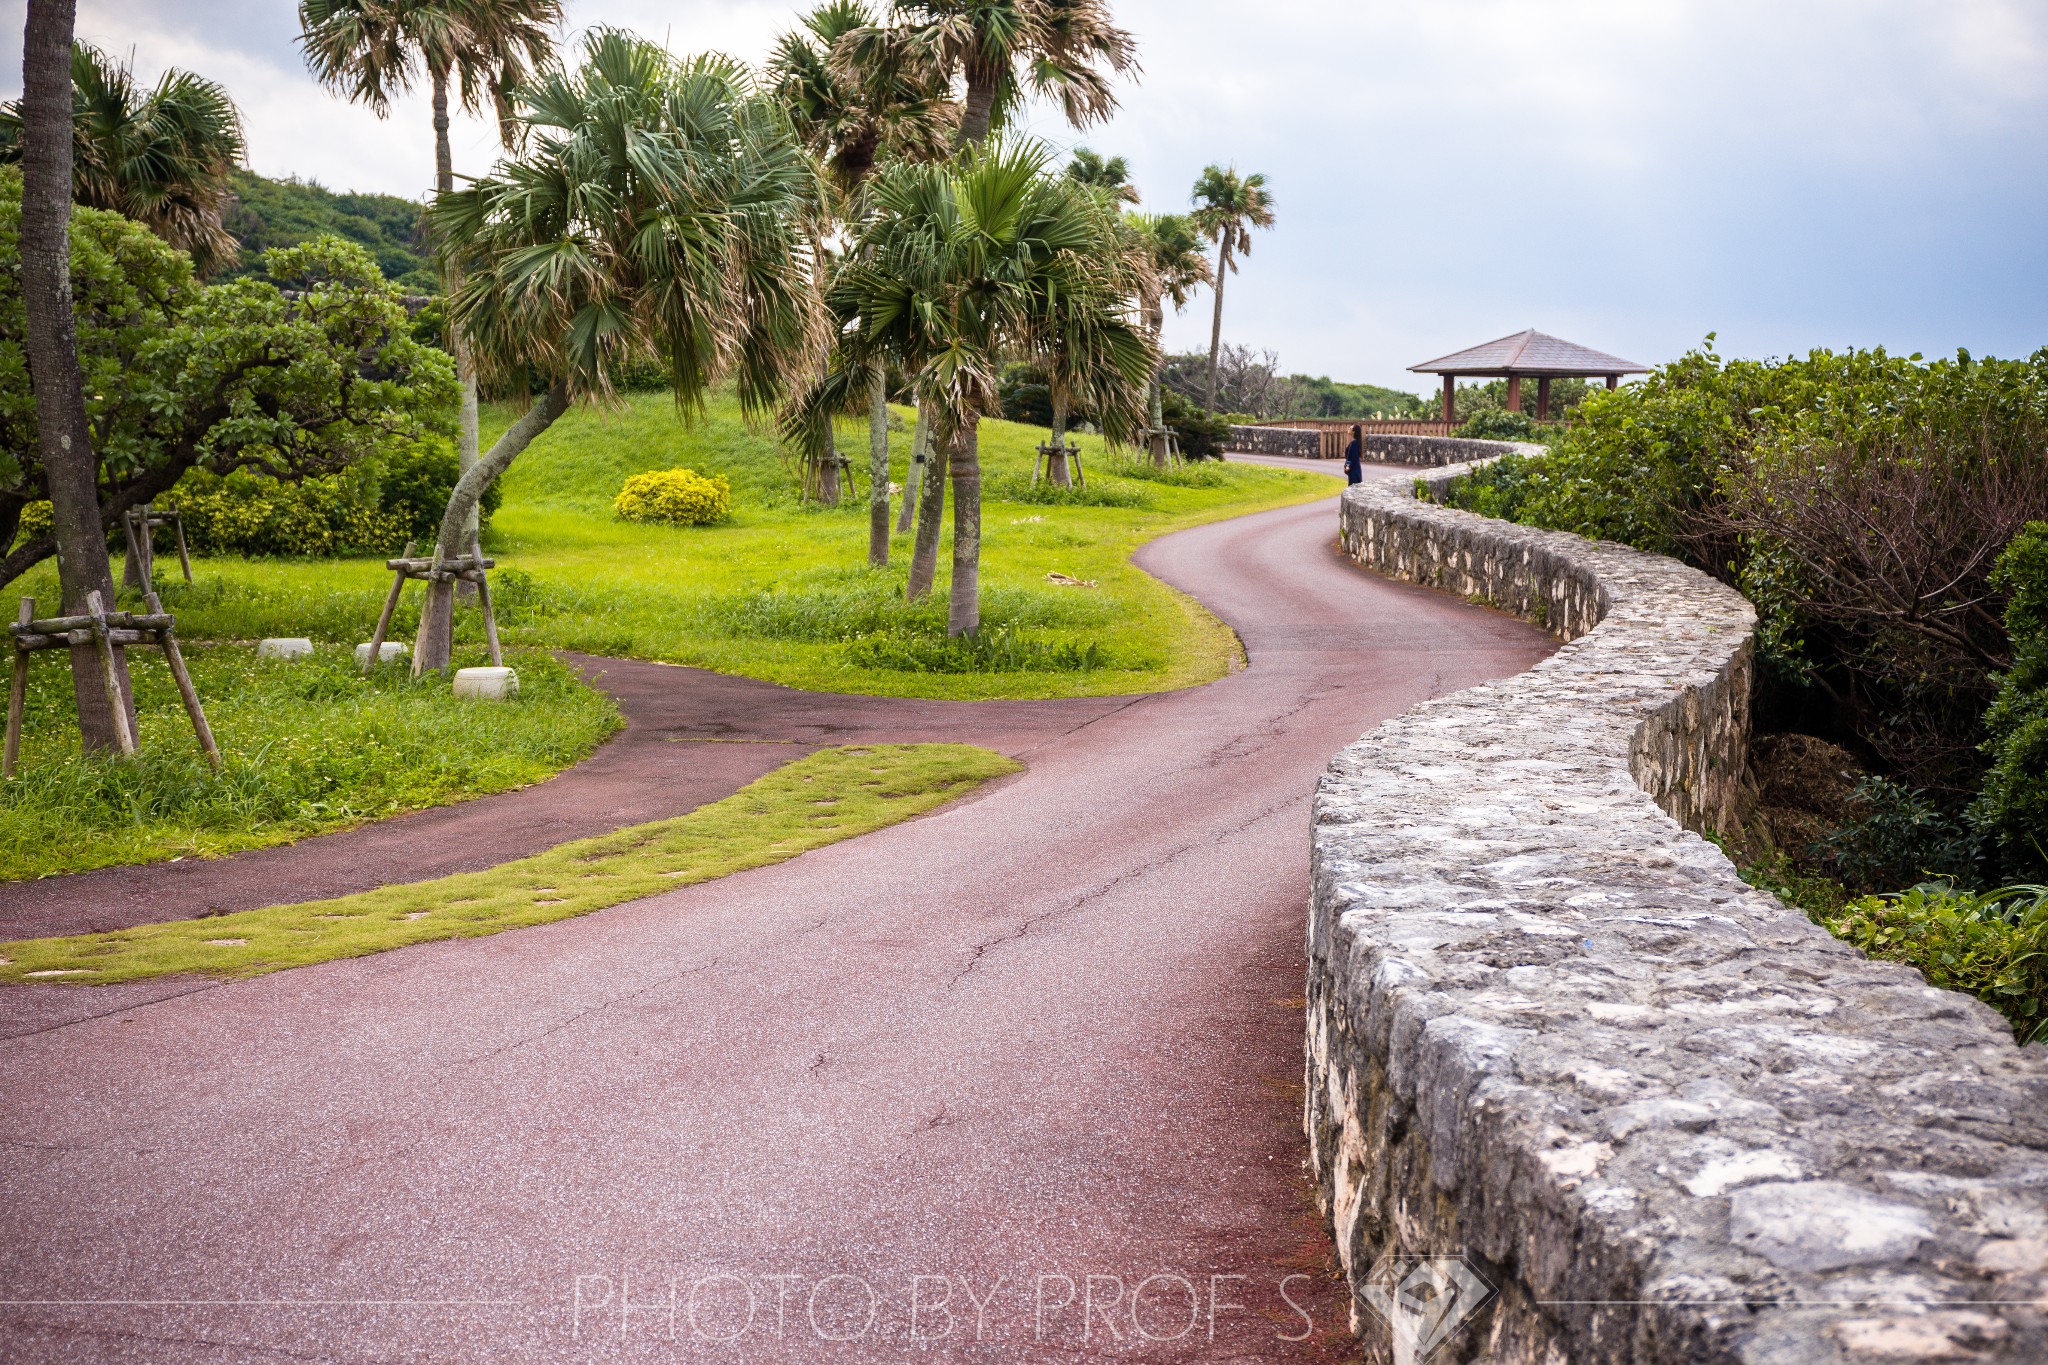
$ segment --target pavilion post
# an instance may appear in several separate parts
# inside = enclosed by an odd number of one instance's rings
[[[1447,424],[1455,424],[1455,375],[1445,374],[1443,378],[1442,409],[1442,419]]]
[[[1619,379],[1619,375],[1610,374],[1606,376],[1606,388],[1612,391],[1618,387]]]
[[[1548,421],[1550,416],[1551,390],[1551,378],[1547,377],[1539,377],[1538,383],[1537,418],[1540,421]]]
[[[1511,374],[1507,377],[1506,410],[1510,412],[1520,413],[1522,409],[1520,376]]]

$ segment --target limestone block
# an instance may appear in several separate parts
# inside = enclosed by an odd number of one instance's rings
[[[277,637],[260,640],[257,647],[257,658],[290,660],[310,656],[313,651],[312,641],[305,637]]]
[[[387,641],[382,644],[379,654],[378,664],[389,664],[406,659],[409,654],[409,647],[402,643]],[[355,662],[359,668],[364,666],[369,659],[370,642],[364,642],[357,645],[355,651]]]
[[[493,700],[506,700],[517,696],[519,687],[516,671],[509,667],[476,667],[457,670],[454,676],[453,691],[455,696]]]

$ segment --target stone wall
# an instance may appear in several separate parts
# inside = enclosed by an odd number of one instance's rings
[[[1420,1259],[1462,1256],[1497,1296],[1430,1360],[1515,1364],[2048,1360],[2048,1049],[2018,1050],[2001,1018],[1973,998],[1930,988],[1915,970],[1872,961],[1751,887],[1699,832],[1728,818],[1743,766],[1753,613],[1737,594],[1670,560],[1416,502],[1408,479],[1351,488],[1341,508],[1344,546],[1364,566],[1494,604],[1545,625],[1569,643],[1532,671],[1419,706],[1342,752],[1320,785],[1313,820],[1305,1119],[1324,1208],[1353,1288],[1368,1360],[1396,1359],[1387,1329],[1366,1303]]]
[[[1283,427],[1231,426],[1227,434],[1226,449],[1235,452],[1308,458],[1321,458],[1323,444],[1321,433],[1315,430]]]
[[[1365,443],[1367,459],[1372,462],[1430,467],[1448,466],[1455,463],[1491,459],[1514,449],[1527,448],[1514,443],[1447,437],[1366,434]]]

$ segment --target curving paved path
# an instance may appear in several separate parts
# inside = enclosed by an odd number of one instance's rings
[[[1519,622],[1355,571],[1333,549],[1329,501],[1184,532],[1147,546],[1138,562],[1203,600],[1245,638],[1249,668],[1204,688],[1069,709],[963,706],[952,739],[999,740],[1031,767],[975,801],[795,860],[551,926],[288,972],[248,982],[0,991],[0,1189],[0,1357],[9,1360],[261,1361],[1338,1359],[1353,1352],[1299,1166],[1300,987],[1309,795],[1331,753],[1419,700],[1530,666],[1552,645]],[[759,694],[730,738],[790,738],[789,691]],[[686,670],[648,670],[682,707],[733,682]],[[802,697],[823,724],[872,710],[883,733],[894,703]],[[729,746],[673,744],[684,769]]]

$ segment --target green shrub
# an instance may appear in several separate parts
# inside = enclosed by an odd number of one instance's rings
[[[54,528],[53,505],[48,499],[30,501],[24,505],[18,519],[14,543],[21,544],[51,533]]]
[[[460,469],[452,443],[440,437],[398,442],[338,474],[288,483],[243,469],[223,476],[200,470],[189,471],[162,503],[176,506],[183,517],[188,543],[194,553],[251,556],[386,556],[397,553],[408,539],[427,546],[434,541]],[[501,499],[495,484],[482,496],[480,521],[486,528]]]
[[[731,513],[731,489],[728,480],[721,476],[706,477],[684,467],[630,475],[614,504],[618,516],[628,521],[665,523],[675,525],[705,525],[726,519]]]
[[[1524,509],[1531,495],[1537,460],[1518,452],[1512,452],[1450,481],[1442,501],[1447,505],[1503,520],[1522,521]]]
[[[223,476],[196,469],[188,473],[164,501],[180,511],[189,547],[194,553],[251,556],[340,556],[396,553],[406,536],[405,523],[380,507],[366,471],[357,470],[290,484],[242,470]]]
[[[1983,841],[1962,816],[1941,806],[1926,794],[1881,777],[1865,777],[1856,784],[1849,822],[1817,844],[1814,849],[1841,883],[1858,892],[1882,891],[1934,878],[1978,886]]]
[[[1830,931],[1873,957],[1908,963],[1920,969],[1935,986],[1972,993],[2001,1011],[2010,1020],[2021,1043],[2048,1038],[2048,886],[2022,885],[1973,894],[1936,881],[1894,895],[1865,897],[1818,919]]]
[[[425,547],[435,542],[451,495],[460,475],[459,459],[452,442],[434,439],[404,442],[384,450],[370,468],[376,477],[378,502],[382,510],[403,525],[406,537]],[[480,496],[479,526],[486,531],[503,498],[496,480]]]
[[[926,673],[1071,672],[1089,671],[1109,666],[1103,652],[1095,642],[1029,640],[1008,627],[985,627],[973,634],[951,638],[924,636],[874,636],[853,642],[846,650],[847,661],[859,667]]]
[[[1223,455],[1232,423],[1226,416],[1208,413],[1175,391],[1168,389],[1162,393],[1162,414],[1164,423],[1174,434],[1181,454],[1189,460],[1220,459]]]
[[[1473,439],[1526,442],[1538,440],[1541,433],[1535,422],[1524,413],[1497,409],[1487,409],[1477,412],[1456,429],[1456,436]]]
[[[1994,844],[2007,876],[2034,876],[2048,869],[2048,523],[2034,522],[2002,552],[1992,583],[2009,596],[2004,618],[2011,645],[2012,667],[2000,677],[1998,693],[1985,718],[1992,764],[1972,813],[1973,821]]]

